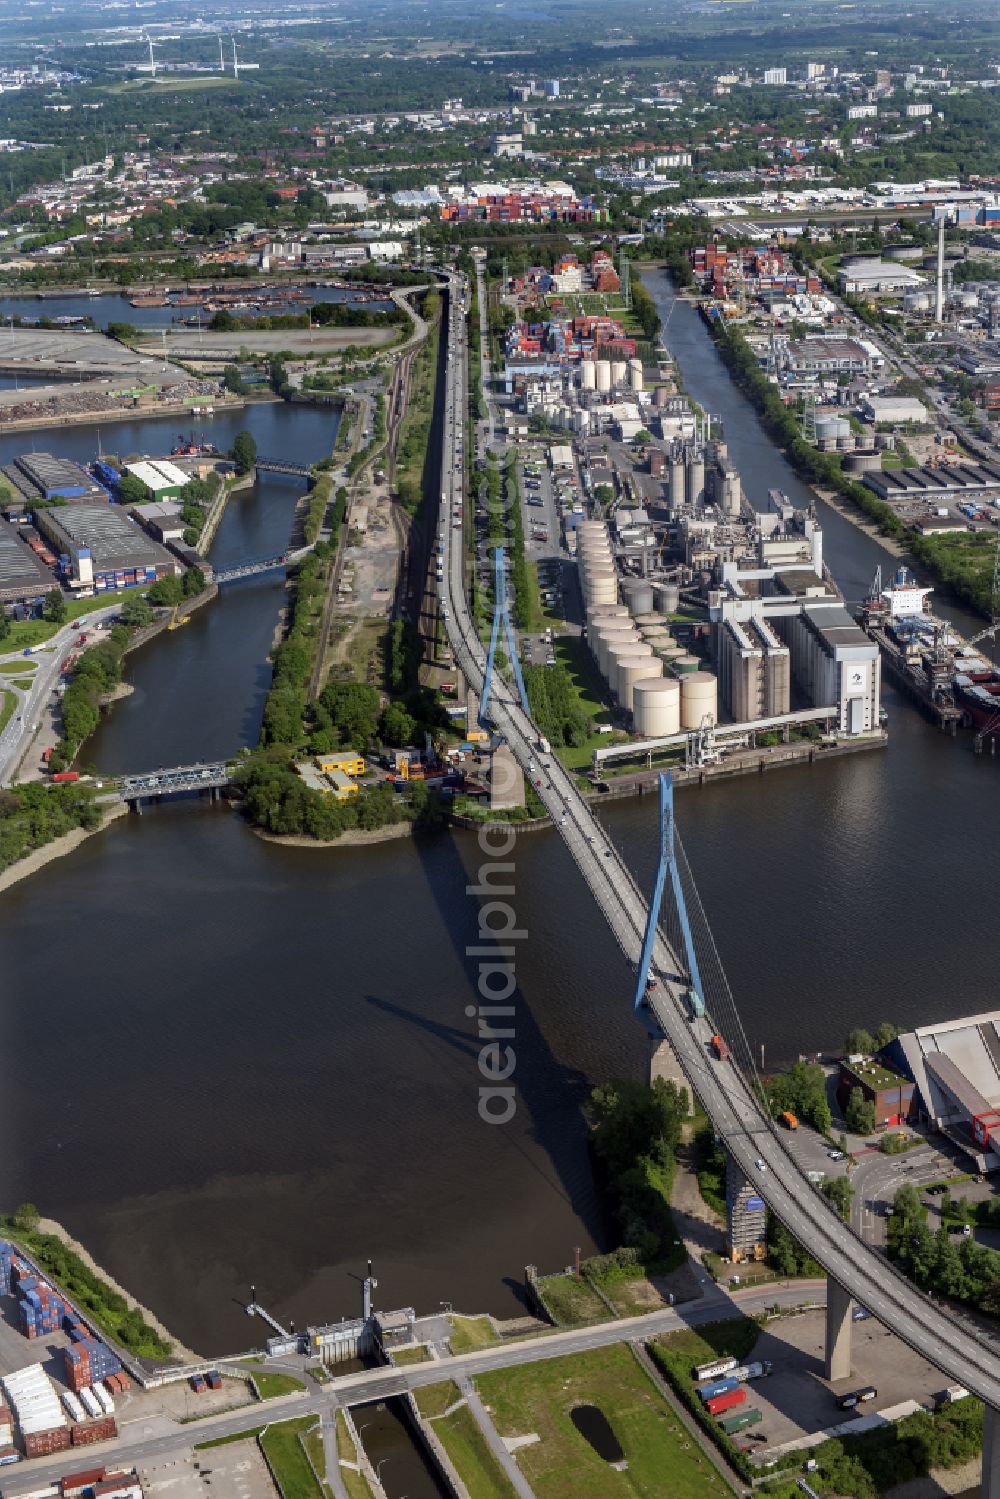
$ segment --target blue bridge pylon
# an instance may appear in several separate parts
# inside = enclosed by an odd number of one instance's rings
[[[678,919],[693,997],[690,1003],[699,1013],[703,1004],[703,988],[686,903],[681,883],[675,849],[675,824],[672,780],[669,774],[661,772],[659,778],[660,847],[658,864],[641,953],[633,1005],[634,1013],[652,1037],[659,1039],[663,1033],[653,1017],[647,1002],[653,950],[667,879],[669,875]]]
[[[494,609],[490,643],[483,689],[479,711],[479,727],[487,728],[489,724],[488,709],[491,691],[495,657],[501,622],[503,626],[508,653],[523,710],[531,716],[513,628],[508,607],[503,547],[497,546],[494,551]]]

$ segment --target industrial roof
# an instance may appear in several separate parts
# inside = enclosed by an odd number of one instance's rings
[[[37,518],[39,527],[48,533],[66,551],[89,548],[95,569],[176,566],[174,557],[161,546],[146,535],[135,521],[119,507],[104,504],[61,507],[43,512]]]
[[[19,599],[35,597],[49,590],[54,584],[53,575],[17,533],[17,528],[0,518],[0,600],[9,602]]]
[[[184,487],[188,482],[190,476],[171,463],[164,460],[151,460],[127,464],[126,468],[128,472],[139,480],[155,493],[164,488]]]
[[[955,1113],[952,1097],[961,1099],[966,1106],[981,1099],[990,1108],[1000,1107],[1000,1011],[995,1010],[975,1016],[924,1027],[899,1037],[889,1051],[898,1051],[917,1085],[928,1113],[932,1119],[946,1119]],[[955,1074],[966,1080],[967,1086],[961,1092]],[[938,1085],[938,1077],[951,1096],[947,1096]]]

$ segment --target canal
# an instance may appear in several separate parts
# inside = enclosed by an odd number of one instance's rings
[[[644,1068],[646,1043],[629,1014],[630,974],[557,837],[545,832],[518,839],[513,904],[526,937],[517,949],[515,1002],[517,1115],[501,1129],[478,1119],[478,1043],[466,1007],[476,1005],[479,903],[467,892],[484,860],[473,834],[433,834],[354,851],[265,844],[228,811],[187,803],[126,820],[3,896],[0,1095],[0,1203],[30,1198],[62,1221],[186,1341],[209,1354],[247,1342],[240,1302],[253,1280],[264,1304],[297,1324],[356,1313],[365,1259],[374,1257],[381,1305],[514,1312],[524,1263],[550,1270],[616,1240],[594,1192],[580,1108],[592,1084]],[[849,1027],[888,1018],[906,1026],[994,1005],[997,945],[979,897],[996,882],[1000,831],[995,762],[973,758],[967,741],[944,739],[889,693],[890,749],[682,793],[679,824],[749,1036],[771,1065],[841,1042]],[[153,765],[254,741],[278,596],[245,584],[266,624],[235,615],[227,597],[129,663],[137,694],[117,708],[94,744],[102,765]],[[808,498],[727,379],[697,314],[651,277],[688,390],[723,420],[732,455],[757,502],[776,484],[801,504]],[[849,599],[860,597],[884,551],[833,512],[824,515],[829,560]],[[608,808],[609,827],[643,881],[651,878],[656,842],[653,800]],[[219,533],[230,557],[265,538]],[[267,439],[302,452],[302,433],[288,430]]]

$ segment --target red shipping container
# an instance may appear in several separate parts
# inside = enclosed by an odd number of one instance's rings
[[[80,1494],[84,1490],[105,1478],[106,1469],[101,1466],[88,1469],[62,1478],[60,1482],[60,1494],[63,1496]]]
[[[113,1416],[108,1416],[88,1424],[77,1423],[71,1427],[71,1440],[74,1447],[91,1444],[113,1438],[117,1435],[117,1426]]]
[[[41,1456],[68,1449],[71,1445],[71,1433],[67,1427],[59,1427],[25,1435],[24,1440],[26,1456],[31,1457]]]
[[[714,1416],[722,1413],[746,1401],[746,1389],[742,1387],[726,1392],[707,1401],[706,1408],[709,1413]]]

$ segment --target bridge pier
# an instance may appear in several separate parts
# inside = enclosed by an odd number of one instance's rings
[[[984,1409],[984,1421],[981,1492],[982,1499],[1000,1499],[1000,1411],[987,1404]]]
[[[826,1333],[826,1379],[831,1382],[847,1379],[851,1375],[852,1329],[851,1309],[853,1297],[832,1278],[828,1276],[827,1282]],[[996,1493],[1000,1499],[1000,1487]]]
[[[732,1157],[727,1154],[726,1185],[727,1219],[726,1245],[729,1256],[736,1263],[761,1260],[766,1252],[766,1208],[756,1186],[748,1181]]]

